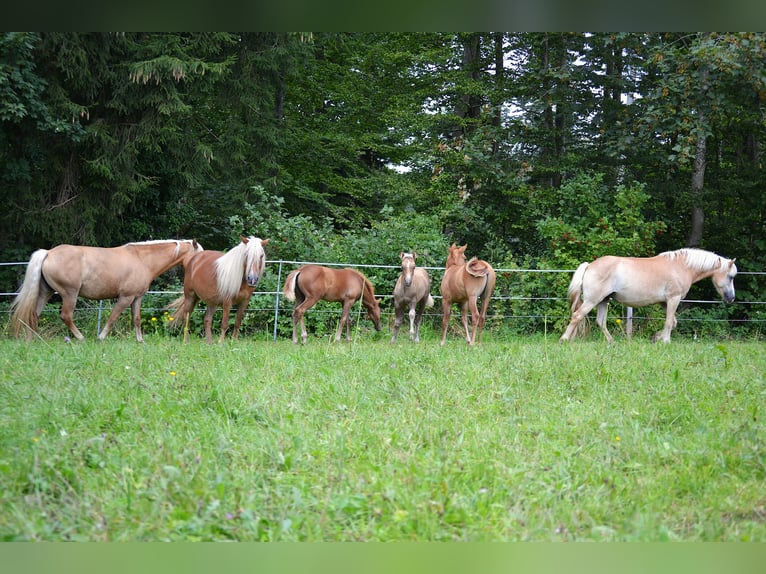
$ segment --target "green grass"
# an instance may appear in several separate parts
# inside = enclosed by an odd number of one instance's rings
[[[636,339],[608,345],[595,338],[559,346],[557,336],[503,340],[488,334],[482,347],[470,348],[454,337],[442,349],[432,332],[417,346],[404,335],[392,346],[387,335],[362,334],[357,342],[334,345],[312,337],[304,348],[285,341],[243,340],[210,346],[149,335],[143,347],[127,336],[78,344],[55,340],[24,342],[0,339],[0,540],[52,540],[475,541],[642,540],[766,541],[765,356],[761,342],[674,339],[669,346]]]

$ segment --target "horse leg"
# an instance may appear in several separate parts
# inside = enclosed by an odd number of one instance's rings
[[[62,303],[60,313],[60,317],[78,341],[85,338],[73,322],[73,314],[77,298],[77,294],[67,293],[61,293],[62,299]]]
[[[292,314],[293,324],[293,331],[292,340],[296,345],[298,342],[296,328],[298,324],[300,324],[302,345],[307,343],[307,333],[304,321],[304,315],[306,311],[316,304],[319,299],[315,297],[309,298],[303,296],[302,300],[294,306]],[[296,303],[301,293],[296,290]]]
[[[414,326],[415,333],[415,337],[414,341],[417,343],[420,342],[419,336],[419,332],[422,321],[422,317],[425,309],[425,299],[419,302],[416,306],[415,311],[415,328]]]
[[[141,304],[143,296],[137,296],[133,301],[130,306],[131,306],[132,315],[137,341],[142,344],[144,341],[142,334],[141,323],[141,316],[140,312]]]
[[[473,341],[470,330],[468,324],[468,316],[469,302],[467,299],[461,306],[461,318],[465,333],[467,343],[470,345],[473,345]],[[476,316],[475,305],[475,300],[473,300],[471,321],[474,328],[474,335],[475,333]]]
[[[443,346],[445,343],[447,330],[451,312],[451,308],[452,302],[447,297],[443,296],[442,301],[443,314],[442,325],[442,333],[440,345]]]
[[[209,303],[207,307],[203,322],[205,331],[206,339],[207,344],[212,344],[212,322],[214,314],[218,307],[215,304]]]
[[[477,299],[473,297],[469,299],[468,303],[471,313],[471,318],[472,328],[471,337],[468,344],[472,345],[480,343],[481,333],[484,324],[483,317],[478,308]]]
[[[221,333],[219,339],[219,343],[223,342],[225,338],[226,332],[228,331],[229,317],[229,313],[231,306],[231,301],[225,301],[222,305],[222,318]]]
[[[196,294],[192,293],[187,295],[182,306],[183,311],[177,315],[184,320],[184,343],[189,343],[189,330],[188,326],[191,315],[199,300]]]
[[[410,325],[409,334],[409,340],[414,342],[415,336],[415,321],[416,313],[415,308],[416,302],[412,300],[409,305],[408,317]]]
[[[241,302],[238,307],[237,312],[235,316],[235,321],[233,333],[233,339],[238,339],[239,330],[247,308],[246,302]]]
[[[27,333],[27,339],[32,339],[34,334],[37,330],[40,316],[47,303],[54,293],[54,290],[50,288],[44,278],[41,278],[37,299],[34,312],[30,317]]]
[[[572,313],[571,319],[564,333],[560,338],[560,342],[566,342],[576,335],[578,325],[587,315],[595,305],[589,302],[583,302],[579,308]]]
[[[104,327],[98,336],[98,340],[103,341],[120,315],[127,307],[133,303],[134,297],[121,296],[116,301]],[[71,314],[69,315],[70,322],[73,327],[74,325],[71,321]],[[64,311],[62,305],[62,316]]]
[[[605,299],[599,303],[597,307],[597,314],[596,323],[600,328],[606,339],[609,343],[613,342],[613,338],[609,332],[607,326],[607,317],[608,299]]]
[[[669,343],[672,330],[676,327],[677,321],[675,317],[675,313],[680,302],[680,297],[676,298],[670,299],[666,302],[666,320],[663,329],[655,334],[652,339],[653,342],[661,341],[665,343]]]
[[[396,341],[398,334],[400,328],[403,321],[404,314],[403,309],[400,305],[395,305],[395,320],[393,329],[393,333],[391,341],[393,343]]]
[[[351,341],[350,330],[350,311],[356,301],[352,299],[343,300],[341,318],[336,332],[335,341],[336,343],[340,341],[342,331],[345,323],[346,329],[346,337],[347,341]]]

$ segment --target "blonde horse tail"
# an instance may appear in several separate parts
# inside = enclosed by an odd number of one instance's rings
[[[426,307],[429,308],[433,307],[435,303],[433,298],[431,294],[429,292],[428,298],[426,302]]]
[[[584,261],[576,270],[569,285],[567,294],[570,307],[572,313],[576,312],[582,304],[582,297],[581,297],[583,281],[585,272],[590,263]]]
[[[282,291],[284,296],[290,301],[295,301],[296,298],[295,293],[295,286],[296,280],[300,270],[294,270],[288,274]]]
[[[167,305],[166,309],[170,311],[174,311],[172,316],[173,320],[173,327],[177,327],[185,318],[186,313],[183,304],[186,296],[182,295]]]
[[[12,312],[10,324],[14,336],[19,337],[26,329],[27,335],[30,339],[36,328],[38,319],[36,307],[41,288],[42,274],[42,265],[48,254],[48,250],[41,249],[34,252],[27,266],[24,281],[18,294],[11,304],[10,308]]]

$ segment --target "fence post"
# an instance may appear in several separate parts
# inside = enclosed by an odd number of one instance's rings
[[[102,310],[103,304],[103,300],[99,300],[98,314],[97,317],[97,328],[96,335],[100,334],[101,329],[100,325],[101,325]]]
[[[627,307],[626,316],[626,333],[628,338],[632,338],[633,326],[633,307]]]
[[[277,283],[275,291],[275,312],[274,317],[273,340],[276,341],[277,339],[277,329],[279,306],[280,290],[281,282],[282,264],[282,260],[279,261]]]

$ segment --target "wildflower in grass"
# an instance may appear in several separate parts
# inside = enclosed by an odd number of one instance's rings
[[[152,323],[156,323],[157,322],[157,318],[153,316],[152,318],[151,316],[151,321]]]
[[[170,316],[166,319],[170,322],[174,321],[174,317]]]
[[[617,325],[621,325],[622,321],[619,317],[617,320],[616,318],[616,323]]]
[[[621,437],[619,436],[615,436],[615,440],[616,442],[620,442],[621,441]]]
[[[175,372],[177,371],[170,371],[169,374],[170,376],[175,377],[177,373]]]

